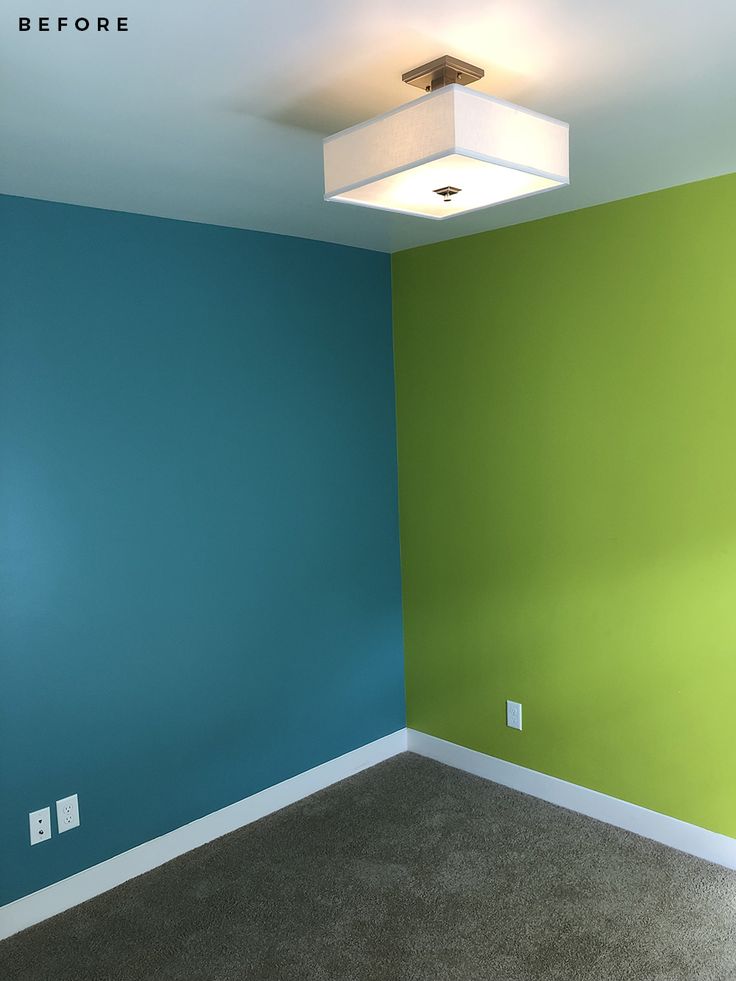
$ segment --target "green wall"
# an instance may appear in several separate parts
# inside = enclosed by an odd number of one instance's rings
[[[736,198],[736,174],[399,254],[393,260],[401,531],[409,726],[730,835],[736,835]],[[523,702],[525,728],[521,733],[505,728],[505,698]]]

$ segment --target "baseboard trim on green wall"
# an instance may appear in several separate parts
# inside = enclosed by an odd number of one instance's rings
[[[736,839],[696,826],[680,820],[569,782],[450,742],[412,729],[407,730],[407,746],[410,751],[551,803],[629,831],[700,858],[736,870]]]
[[[233,831],[406,750],[406,729],[401,729],[192,822],[6,905],[0,908],[0,936],[1,940],[111,889],[212,840]]]

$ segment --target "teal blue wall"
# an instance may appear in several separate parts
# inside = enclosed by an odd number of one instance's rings
[[[0,902],[7,902],[403,726],[404,714],[389,258],[381,254],[303,240],[4,197],[0,199],[0,365],[1,509],[3,522],[0,639]],[[78,792],[83,826],[32,849],[28,842],[27,812]]]

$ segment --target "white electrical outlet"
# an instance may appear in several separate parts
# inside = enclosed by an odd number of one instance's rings
[[[522,707],[521,703],[509,700],[506,701],[506,710],[507,726],[518,730],[522,730]]]
[[[51,838],[51,816],[50,807],[46,807],[29,813],[30,844],[34,845]]]
[[[62,833],[77,827],[80,825],[78,798],[76,794],[70,796],[57,801],[56,806],[58,832]]]

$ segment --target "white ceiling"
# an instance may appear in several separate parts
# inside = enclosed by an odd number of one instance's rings
[[[126,211],[283,233],[390,251],[467,234],[736,170],[736,4],[729,0],[314,0],[97,0],[94,4],[52,0],[39,4],[6,0],[0,18],[0,192]],[[401,82],[401,72],[448,52],[485,68],[486,76],[476,87],[571,123],[571,187],[440,223],[323,201],[321,137],[421,95]],[[77,16],[91,12],[129,17],[128,34],[18,33],[17,18],[22,15]]]

